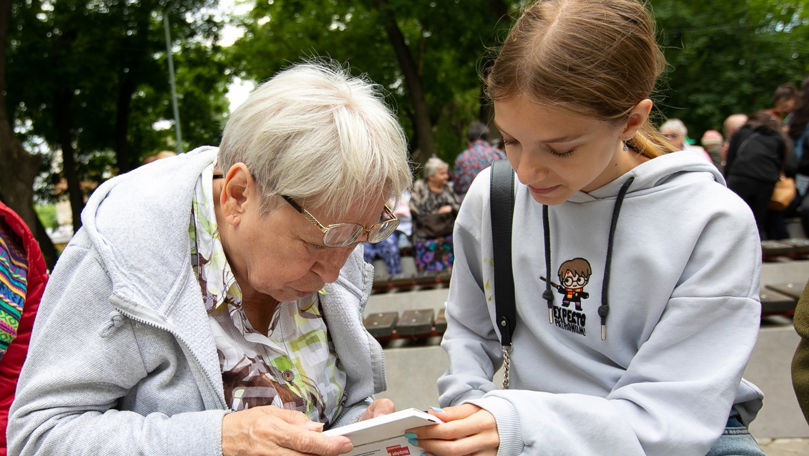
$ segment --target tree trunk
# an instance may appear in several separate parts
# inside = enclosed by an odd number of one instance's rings
[[[56,260],[56,254],[54,246],[44,229],[34,209],[33,200],[33,186],[34,180],[39,170],[40,158],[25,151],[23,146],[15,135],[6,108],[6,102],[4,94],[5,86],[5,69],[7,46],[8,26],[11,10],[11,0],[0,0],[0,181],[2,185],[0,198],[23,219],[38,241],[45,257],[48,266],[52,267]]]
[[[401,31],[385,0],[374,0],[374,6],[379,12],[384,27],[395,53],[404,77],[412,107],[415,132],[417,140],[417,151],[411,159],[417,163],[424,164],[435,152],[434,137],[430,120],[428,107],[418,71],[417,66]]]
[[[57,89],[55,94],[54,113],[57,132],[62,153],[63,165],[63,174],[67,182],[68,192],[72,216],[72,222],[74,233],[81,227],[81,222],[80,215],[84,205],[84,195],[80,185],[80,181],[76,165],[76,152],[73,146],[70,121],[70,107],[72,99],[72,90],[68,89]]]

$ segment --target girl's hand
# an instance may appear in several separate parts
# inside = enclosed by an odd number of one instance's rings
[[[443,411],[431,410],[430,413],[442,419],[445,423],[432,426],[427,426],[409,430],[408,433],[415,434],[417,438],[417,444],[427,452],[435,455],[444,456],[479,455],[495,456],[500,442],[495,419],[489,412],[477,406],[467,403],[459,406],[443,408]]]

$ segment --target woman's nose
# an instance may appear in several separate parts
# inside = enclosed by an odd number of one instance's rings
[[[313,270],[324,282],[329,283],[336,281],[343,266],[354,249],[356,245],[338,248],[326,248],[313,266]]]

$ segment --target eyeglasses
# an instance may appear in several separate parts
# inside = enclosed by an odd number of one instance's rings
[[[285,195],[281,195],[283,199],[317,226],[323,234],[322,242],[325,246],[332,247],[345,247],[355,242],[363,232],[367,234],[367,242],[374,243],[378,243],[390,236],[399,225],[399,220],[386,205],[384,206],[385,214],[389,219],[376,223],[367,229],[362,225],[350,223],[342,223],[332,224],[325,226],[318,221],[313,215],[298,204],[290,197]]]

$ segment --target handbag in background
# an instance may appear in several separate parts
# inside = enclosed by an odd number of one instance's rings
[[[782,211],[786,209],[796,196],[796,187],[795,180],[782,174],[776,183],[768,206],[770,210],[777,211]]]
[[[445,236],[452,234],[455,220],[457,214],[453,210],[452,212],[442,213],[434,213],[417,217],[417,230],[420,235],[426,238],[436,238]]]

